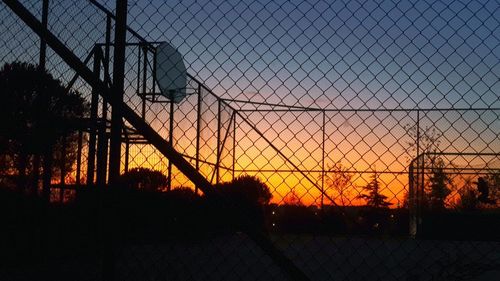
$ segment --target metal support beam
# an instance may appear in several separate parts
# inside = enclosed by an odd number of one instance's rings
[[[201,174],[196,171],[194,167],[177,152],[168,141],[163,138],[129,107],[122,101],[117,98],[113,91],[116,90],[110,88],[103,82],[75,55],[56,37],[49,31],[21,4],[16,0],[3,0],[4,3],[12,10],[35,32],[40,36],[44,38],[49,46],[71,67],[80,74],[83,79],[92,86],[99,90],[99,92],[113,107],[120,108],[120,111],[124,118],[159,151],[163,154],[185,175],[206,194],[213,194],[213,187]]]
[[[40,45],[39,62],[39,66],[43,69],[45,69],[46,59],[46,44],[45,40],[41,37],[40,38]],[[43,0],[42,7],[42,25],[46,28],[47,28],[48,22],[48,16],[49,0]]]
[[[35,32],[44,39],[51,48],[72,68],[79,73],[83,79],[93,87],[98,89],[103,98],[107,99],[113,108],[118,108],[123,117],[159,151],[164,155],[190,180],[203,191],[206,196],[218,199],[229,205],[235,202],[228,201],[218,196],[213,187],[181,154],[174,149],[170,142],[163,138],[138,115],[120,99],[117,99],[116,88],[112,89],[102,81],[70,50],[55,36],[42,25],[25,7],[16,0],[3,0],[4,3],[16,14]],[[289,280],[309,280],[307,276],[279,250],[273,245],[268,236],[261,231],[255,231],[244,229],[250,238],[283,269],[288,273]]]
[[[320,202],[322,212],[324,209],[324,204],[325,184],[325,175],[326,177],[325,168],[325,158],[326,156],[325,147],[326,133],[325,135],[326,119],[326,113],[324,110],[322,113],[322,146],[321,144],[322,150],[322,159],[321,164],[322,168],[321,177],[321,202]]]
[[[98,131],[97,154],[96,177],[96,184],[99,186],[105,186],[108,172],[107,166],[108,162],[108,158],[109,138],[107,130],[108,125],[107,124],[107,103],[103,100],[102,107],[101,116],[99,119],[97,133]]]
[[[114,49],[113,74],[113,94],[118,102],[123,102],[124,81],[125,61],[126,21],[127,23],[127,0],[116,0],[116,19],[115,26]],[[109,154],[109,181],[112,185],[115,183],[120,175],[121,153],[121,137],[123,125],[121,110],[121,107],[113,107],[112,109],[111,124],[110,151]]]
[[[101,116],[98,125],[97,159],[96,176],[96,184],[99,186],[103,186],[106,184],[108,168],[108,150],[109,146],[108,143],[109,139],[107,130],[108,124],[107,125],[108,115],[108,103],[105,97],[103,97],[101,107]],[[106,24],[105,38],[104,53],[104,57],[101,62],[103,67],[104,73],[104,84],[110,87],[111,83],[109,72],[110,53],[112,21],[111,17],[107,15]]]
[[[127,172],[128,172],[129,168],[129,157],[130,147],[130,143],[127,136],[127,138],[125,142],[125,154],[124,171]]]
[[[89,143],[88,153],[87,168],[87,184],[91,186],[94,182],[95,165],[96,157],[96,144],[97,140],[96,135],[97,126],[98,104],[98,93],[94,86],[91,93],[90,114],[90,118]],[[100,76],[100,48],[95,47],[93,52],[93,71],[95,75]]]
[[[221,151],[221,131],[222,127],[221,122],[221,102],[219,99],[217,105],[218,106],[217,113],[217,141],[216,150],[217,148],[216,155],[215,176],[215,183],[219,185],[220,177],[220,171]]]
[[[60,203],[64,203],[64,199],[65,189],[64,189],[66,182],[65,184],[66,170],[66,163],[67,143],[67,131],[65,130],[63,134],[62,141],[61,155],[60,164],[60,181],[59,198]]]
[[[259,135],[262,139],[266,141],[269,146],[281,157],[291,165],[295,170],[296,171],[300,172],[304,178],[310,182],[315,188],[321,192],[324,197],[331,201],[333,205],[338,206],[333,199],[333,198],[323,191],[321,187],[314,181],[301,169],[292,161],[280,150],[259,130],[256,126],[245,118],[244,117],[239,111],[235,111],[236,114],[239,115],[242,120]]]
[[[80,181],[81,175],[81,169],[83,141],[83,131],[80,129],[78,132],[77,152],[76,167],[76,184],[79,185],[81,184],[81,179]]]
[[[200,169],[200,146],[201,130],[202,104],[202,98],[201,87],[199,83],[197,89],[198,94],[197,99],[197,113],[196,134],[196,146],[195,167],[198,172]],[[195,193],[198,194],[198,188],[196,187],[195,189]]]
[[[170,144],[174,145],[173,144],[173,142],[174,118],[174,103],[173,99],[170,100],[169,119],[169,137],[168,137]],[[172,188],[172,163],[169,159],[168,165],[167,184],[167,189],[169,192]]]
[[[232,154],[232,180],[236,179],[235,178],[235,174],[236,158],[236,123],[237,125],[236,119],[236,115],[233,109],[233,118],[234,116],[233,123],[233,133]]]
[[[142,105],[141,111],[141,115],[143,119],[146,119],[146,102],[147,82],[147,70],[148,62],[147,53],[148,51],[146,47],[141,48],[141,46],[138,50],[139,56],[138,67],[140,68],[141,64],[140,63],[140,56],[141,50],[143,50],[143,54],[142,81],[142,88],[141,103],[142,101],[141,107]],[[138,75],[138,81],[140,80],[140,76],[141,72],[139,70]],[[154,89],[151,91],[154,92]]]
[[[43,191],[42,193],[44,198],[49,202],[50,193],[50,189],[52,174],[51,165],[52,167],[52,159],[48,159],[53,156],[49,156],[49,151],[45,151],[44,154],[43,172],[42,181]],[[40,36],[39,62],[39,66],[42,70],[46,68],[46,43],[43,37]],[[43,0],[42,7],[42,23],[43,28],[47,28],[48,24],[48,16],[49,0]],[[38,183],[40,160],[40,156],[35,156],[34,166],[35,182],[35,188],[38,192]]]

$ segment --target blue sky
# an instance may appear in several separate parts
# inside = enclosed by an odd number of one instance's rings
[[[189,72],[213,89],[217,94],[228,97],[327,108],[399,108],[500,107],[500,8],[498,1],[254,1],[247,0],[239,1],[135,1],[129,0],[129,25],[150,41],[168,41],[183,54]],[[51,13],[58,16],[48,18],[53,30],[83,58],[89,51],[95,41],[102,41],[104,29],[104,17],[84,1],[73,2],[54,0],[51,4]],[[27,0],[27,4],[38,16],[40,6]],[[106,6],[114,10],[114,1],[101,1]],[[29,39],[13,40],[12,44],[29,43]],[[16,29],[10,23],[1,27]],[[15,36],[23,38],[24,30]]]
[[[129,24],[150,40],[168,40],[184,54],[186,62],[192,73],[220,93],[240,97],[257,92],[270,101],[283,101],[290,104],[326,107],[412,108],[418,106],[423,108],[442,107],[478,107],[499,106],[500,48],[499,5],[497,1],[360,1],[154,1],[129,1],[130,11]]]

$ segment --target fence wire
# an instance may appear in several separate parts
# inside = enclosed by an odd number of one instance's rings
[[[270,233],[274,245],[312,280],[463,280],[495,276],[500,270],[498,234],[487,235],[489,223],[498,221],[500,202],[500,4],[496,1],[257,1],[129,1],[125,52],[124,101],[212,184],[228,182],[243,175],[257,176],[268,186],[272,196],[264,212],[266,230]],[[220,236],[187,242],[169,238],[152,246],[128,244],[116,254],[116,279],[186,280],[227,279],[235,280],[288,279],[282,269],[243,233],[225,233]],[[108,183],[108,156],[111,134],[111,106],[49,46],[44,68],[69,89],[81,93],[90,105],[95,98],[95,112],[88,113],[92,125],[80,127],[73,141],[76,150],[53,178],[52,201],[69,202],[77,198],[77,188]],[[112,85],[114,56],[115,2],[49,0],[47,28],[106,83]],[[191,181],[126,121],[121,136],[121,174],[141,167],[160,171],[167,179],[160,191],[197,189]],[[40,38],[2,2],[0,6],[0,56],[3,64],[18,61],[39,64]],[[155,78],[155,48],[165,41],[182,53],[188,74],[185,100],[174,104],[162,94]],[[42,1],[20,1],[37,19],[42,19]],[[9,279],[19,278],[15,266],[0,272]],[[452,242],[453,239],[497,240],[478,242]],[[84,264],[94,273],[102,264]],[[420,236],[441,241],[408,239]],[[98,274],[89,274],[89,280],[99,280]]]

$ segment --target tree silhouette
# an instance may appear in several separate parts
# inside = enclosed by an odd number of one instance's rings
[[[216,191],[225,204],[220,204],[220,200],[208,200],[209,206],[208,211],[215,211],[215,217],[222,219],[223,224],[218,226],[222,228],[229,226],[246,229],[249,228],[261,228],[265,226],[264,211],[272,197],[269,187],[257,177],[246,175],[242,175],[230,182],[220,183],[215,186]]]
[[[482,177],[479,177],[476,183],[477,185],[477,190],[479,194],[477,198],[479,202],[486,204],[495,204],[495,200],[491,199],[490,196],[490,186],[486,179]]]
[[[252,204],[265,205],[269,204],[272,197],[271,193],[268,186],[258,178],[253,176],[246,175],[242,175],[234,179],[233,181],[219,184],[216,187],[217,190],[222,193],[229,196],[252,203]]]
[[[496,170],[491,172],[486,176],[487,183],[488,182],[490,197],[494,204],[498,203],[500,200],[500,170]]]
[[[410,160],[412,160],[416,157],[421,157],[423,163],[419,163],[426,171],[421,171],[426,177],[424,190],[425,192],[422,203],[425,206],[435,210],[441,210],[445,208],[445,200],[451,192],[450,188],[448,186],[452,184],[452,180],[450,176],[444,172],[445,162],[439,153],[440,139],[442,134],[433,127],[426,127],[422,129],[415,125],[414,126],[406,125],[405,128],[412,141],[407,141],[407,150]]]
[[[294,191],[296,190],[291,190],[284,198],[283,200],[285,205],[296,206],[304,206],[300,196]]]
[[[140,167],[131,169],[123,174],[119,177],[118,182],[120,187],[124,187],[132,189],[157,192],[160,191],[164,191],[169,179],[160,171]]]
[[[380,193],[380,185],[377,172],[373,172],[370,182],[362,188],[368,193],[358,195],[357,198],[366,200],[367,205],[376,208],[387,207],[391,205],[392,203],[386,201],[388,197]]]
[[[429,185],[427,194],[429,205],[432,210],[443,210],[445,207],[445,200],[451,191],[448,185],[451,184],[451,179],[449,175],[445,173],[444,168],[444,162],[439,159],[437,161],[432,163],[431,170],[431,174],[429,180]]]
[[[331,165],[328,165],[327,171],[326,171],[324,180],[327,188],[335,191],[334,198],[339,198],[341,206],[345,206],[347,201],[349,201],[349,187],[350,189],[352,184],[351,180],[353,176],[353,173],[349,172],[347,168],[343,166],[341,162],[337,162]]]
[[[471,211],[476,209],[479,202],[475,191],[473,188],[472,183],[472,179],[471,177],[468,177],[464,178],[463,186],[458,190],[459,197],[457,206],[458,210]]]
[[[426,127],[422,129],[414,125],[412,126],[408,124],[404,127],[411,140],[406,142],[406,152],[408,156],[408,161],[412,161],[415,157],[419,156],[417,154],[424,154],[424,159],[425,167],[426,165],[436,161],[439,156],[436,153],[439,151],[440,141],[442,134],[437,131],[436,128]]]
[[[77,121],[86,115],[88,111],[88,104],[78,92],[66,90],[62,83],[45,70],[31,64],[18,62],[4,64],[0,71],[0,95],[1,99],[0,108],[0,157],[2,164],[0,168],[2,174],[12,177],[17,179],[17,187],[23,189],[29,185],[37,192],[39,169],[43,159],[44,181],[44,194],[48,197],[48,187],[52,179],[52,173],[58,168],[70,172],[76,158],[74,151],[76,147],[76,141]],[[29,173],[34,180],[30,183],[26,182]],[[64,164],[60,162],[64,160]]]

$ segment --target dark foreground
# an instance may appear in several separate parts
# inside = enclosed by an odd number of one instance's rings
[[[486,217],[485,221],[477,221],[477,214],[463,216],[444,214],[428,221],[425,236],[421,239],[412,239],[401,233],[401,226],[390,221],[405,214],[403,210],[378,213],[361,208],[348,210],[349,214],[338,217],[332,216],[340,210],[320,214],[313,208],[292,207],[266,210],[254,209],[249,205],[243,210],[231,210],[182,192],[161,196],[131,192],[88,192],[79,195],[74,202],[64,205],[47,205],[37,199],[2,191],[0,198],[2,229],[0,233],[0,280],[109,280],[108,276],[114,276],[114,280],[286,280],[286,274],[251,240],[240,229],[252,227],[268,232],[273,243],[312,280],[497,280],[500,275],[500,241],[488,239],[474,239],[462,234],[471,232],[471,225],[478,237],[490,228],[489,237],[495,237],[495,216]],[[350,215],[359,219],[357,223],[349,223]],[[440,229],[439,235],[432,235],[432,228]],[[322,226],[326,221],[334,225]]]
[[[300,235],[272,236],[273,241],[313,280],[489,280],[496,281],[500,275],[500,243],[492,242],[416,240],[387,238],[381,239]],[[285,274],[249,239],[243,234],[226,234],[206,239],[193,241],[183,240],[165,240],[161,243],[121,245],[116,251],[115,280],[286,280]],[[1,266],[0,273],[0,280],[102,280],[102,259],[91,255],[61,257],[58,259],[44,260],[12,267]]]

